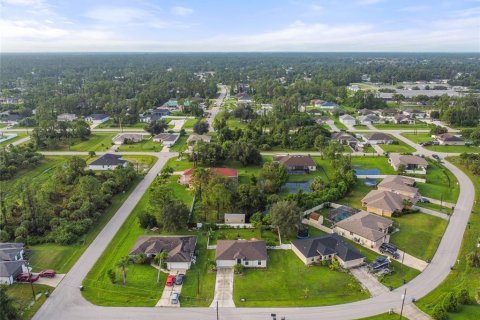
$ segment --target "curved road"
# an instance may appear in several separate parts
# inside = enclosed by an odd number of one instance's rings
[[[419,319],[424,317],[411,302],[412,297],[418,299],[426,295],[440,284],[450,272],[450,267],[455,264],[473,204],[474,187],[467,175],[450,163],[445,161],[445,165],[456,177],[460,185],[460,194],[453,213],[436,253],[431,262],[421,274],[406,285],[390,292],[368,299],[352,303],[331,306],[303,308],[223,308],[219,310],[221,319],[237,319],[260,320],[271,319],[270,313],[276,313],[278,318],[305,320],[318,319],[330,319],[334,320],[362,318],[387,312],[391,308],[399,312],[403,292],[407,287],[407,296],[404,314],[413,319]],[[216,311],[212,308],[152,308],[104,307],[93,305],[83,298],[78,288],[88,273],[147,189],[150,184],[169,158],[174,156],[174,153],[149,153],[160,158],[118,211],[76,263],[33,318],[53,320],[58,319],[110,319],[114,320],[127,319],[170,319],[201,320],[216,319]],[[421,147],[400,135],[400,132],[388,132],[401,140],[416,148],[417,154],[429,156],[434,153]],[[443,158],[448,155],[435,152]]]

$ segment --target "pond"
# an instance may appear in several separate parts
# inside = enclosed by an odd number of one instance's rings
[[[311,186],[313,180],[308,180],[310,181],[296,182],[288,182],[284,184],[283,188],[289,192],[291,194],[296,193],[301,190],[303,192],[311,192],[310,188],[310,184]]]
[[[375,169],[354,169],[356,175],[361,175],[366,176],[370,175],[371,176],[376,175],[380,175],[381,174],[379,169],[373,168]]]

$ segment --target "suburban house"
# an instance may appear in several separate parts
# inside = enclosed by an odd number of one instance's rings
[[[140,115],[139,119],[141,123],[142,122],[149,123],[149,122],[156,121],[162,119],[162,117],[166,116],[170,114],[170,110],[168,108],[162,107],[158,107],[160,108],[154,109],[156,110],[150,109]]]
[[[363,264],[365,260],[365,256],[358,251],[336,234],[328,234],[328,235],[292,241],[292,251],[307,265],[327,260],[327,261],[336,258],[337,260],[343,268],[347,269],[359,266]]]
[[[224,220],[225,224],[244,224],[245,222],[245,214],[231,213],[225,213],[224,216]]]
[[[356,123],[356,119],[352,116],[348,114],[346,114],[339,117],[339,121],[343,124],[347,126],[354,126]]]
[[[21,115],[17,114],[10,113],[8,116],[4,117],[2,117],[2,122],[8,124],[6,125],[11,126],[18,125],[20,121],[24,119],[25,117]]]
[[[94,125],[103,123],[109,120],[111,118],[106,114],[93,114],[85,118],[86,121],[91,123],[94,124]]]
[[[321,103],[319,107],[322,109],[334,109],[338,108],[338,105],[336,103],[328,101],[329,102],[325,102]]]
[[[403,110],[403,114],[412,118],[416,118],[417,119],[422,118],[420,119],[426,118],[427,115],[426,112],[418,110],[411,109],[410,109]]]
[[[268,258],[266,245],[264,241],[258,240],[218,240],[216,248],[216,263],[217,267],[232,267],[238,264],[251,268],[263,268],[267,267],[267,262]]]
[[[390,217],[396,212],[401,212],[404,208],[404,201],[405,197],[393,192],[378,190],[372,190],[361,200],[362,206],[366,208],[367,211],[377,214],[381,216],[386,216]]]
[[[242,93],[238,93],[236,96],[239,103],[244,103],[244,104],[252,102],[252,100],[248,93],[244,92],[240,92]]]
[[[271,113],[273,110],[273,106],[270,104],[261,104],[261,105],[258,111],[257,109],[257,114],[261,115],[265,115]]]
[[[75,114],[65,113],[64,113],[57,116],[57,121],[62,121],[69,122],[73,121],[77,119],[77,117]]]
[[[187,140],[187,144],[190,145],[197,143],[199,141],[210,143],[212,139],[212,137],[207,135],[191,134],[188,138]]]
[[[122,155],[110,154],[105,154],[100,157],[89,164],[88,168],[91,170],[112,170],[117,168],[118,167],[127,167],[128,163],[128,161],[124,160],[121,159]]]
[[[385,177],[377,186],[377,189],[383,191],[387,191],[399,194],[399,195],[410,198],[411,198],[414,203],[419,196],[418,188],[413,187],[414,180],[410,178],[394,175]]]
[[[162,108],[175,109],[179,108],[178,107],[178,101],[175,99],[170,99],[162,105]]]
[[[397,153],[391,153],[388,160],[392,167],[397,171],[403,166],[406,173],[419,174],[426,174],[428,163],[424,158],[418,156],[412,155],[404,155]]]
[[[394,141],[393,138],[388,135],[384,133],[378,132],[375,133],[362,135],[364,136],[365,141],[371,145],[386,144],[390,144]]]
[[[335,224],[333,231],[337,234],[361,244],[361,245],[372,248],[376,248],[385,242],[389,242],[390,235],[389,234],[389,228],[393,225],[393,221],[365,211],[361,211]]]
[[[140,133],[118,133],[113,139],[112,137],[112,141],[115,145],[119,145],[129,143],[135,143],[142,142],[144,137],[144,135]]]
[[[283,156],[275,156],[273,160],[282,164],[285,165],[289,173],[304,172],[316,171],[316,164],[314,160],[310,156],[296,155],[287,155]]]
[[[445,134],[436,135],[435,138],[439,143],[441,145],[465,145],[465,141],[461,138],[457,136],[453,135],[449,133],[443,133]]]
[[[197,240],[196,236],[140,236],[129,254],[131,256],[136,256],[141,253],[146,254],[149,258],[153,258],[161,252],[167,252],[168,254],[166,260],[165,260],[168,270],[189,270],[193,261],[195,264],[195,257],[194,257]]]
[[[367,125],[380,123],[384,123],[385,121],[376,115],[372,114],[370,114],[363,116],[359,116],[358,119],[359,124],[363,125]]]
[[[165,146],[170,147],[174,145],[179,138],[181,136],[178,134],[163,133],[156,135],[153,137],[153,141],[156,142],[162,143]]]
[[[401,114],[394,116],[394,120],[396,124],[415,124],[415,118],[412,118],[408,116]]]
[[[209,168],[208,170],[211,172],[220,176],[235,179],[237,182],[238,178],[238,172],[236,169],[226,168]],[[178,183],[184,185],[190,185],[192,180],[194,169],[186,169],[180,176]]]
[[[358,114],[361,115],[365,116],[366,115],[374,114],[374,112],[373,111],[369,109],[364,108],[359,110],[358,109]]]
[[[358,143],[358,139],[357,139],[352,135],[348,133],[344,132],[334,132],[336,133],[332,133],[331,138],[332,140],[336,140],[337,141],[341,144],[346,145],[351,145],[349,146],[355,145]]]
[[[23,272],[28,272],[29,270],[25,263],[24,256],[24,243],[0,243],[0,284],[11,285],[16,279],[17,275]]]

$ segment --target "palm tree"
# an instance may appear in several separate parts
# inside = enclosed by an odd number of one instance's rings
[[[122,257],[117,263],[116,266],[121,269],[123,278],[123,284],[126,285],[127,269],[127,268],[131,261],[131,258],[127,256],[124,256],[126,257]]]
[[[161,251],[155,258],[157,261],[159,266],[157,276],[157,283],[159,283],[160,277],[160,273],[163,263],[168,256],[168,253],[165,251]]]

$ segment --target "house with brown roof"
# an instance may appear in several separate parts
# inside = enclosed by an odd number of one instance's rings
[[[217,267],[232,267],[239,264],[249,268],[266,268],[268,259],[267,250],[265,242],[260,240],[218,240],[216,248],[216,263]]]
[[[392,175],[386,177],[377,185],[377,189],[383,191],[387,191],[399,194],[399,195],[413,199],[412,202],[416,202],[419,196],[418,188],[413,187],[414,181],[413,179],[406,177]]]
[[[178,139],[179,139],[180,135],[175,133],[161,133],[157,135],[156,135],[152,138],[154,142],[162,143],[165,146],[170,147],[174,145]]]
[[[377,214],[381,216],[386,216],[390,217],[396,212],[400,212],[405,208],[404,201],[405,197],[393,192],[378,190],[372,190],[361,200],[362,206],[366,208],[367,211]]]
[[[354,241],[364,246],[371,248],[379,247],[382,243],[387,242],[388,244],[390,237],[389,232],[389,228],[393,225],[393,221],[389,219],[364,211],[361,211],[347,218],[336,223],[333,229],[334,232],[346,238]]]
[[[149,258],[153,258],[161,252],[167,252],[168,254],[165,261],[167,265],[167,270],[186,270],[190,269],[192,261],[195,259],[194,256],[197,239],[196,236],[142,236],[137,239],[137,241],[129,253],[130,256],[136,256],[141,253],[146,254]]]
[[[449,133],[443,133],[445,134],[440,134],[435,136],[435,138],[439,143],[441,145],[465,145],[465,141],[461,138],[455,135],[453,135]]]
[[[389,162],[397,172],[403,165],[406,173],[419,174],[426,174],[428,163],[424,158],[414,155],[403,155],[399,153],[389,153]]]
[[[300,172],[305,172],[316,171],[316,164],[314,160],[310,156],[298,155],[287,155],[283,156],[275,156],[273,160],[282,164],[286,166],[287,170],[291,173]]]
[[[363,135],[364,140],[371,145],[386,144],[390,144],[394,141],[393,138],[386,134],[381,132],[375,132],[375,133]]]

